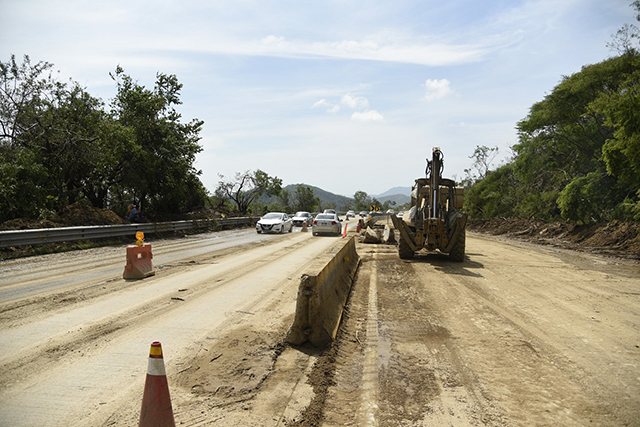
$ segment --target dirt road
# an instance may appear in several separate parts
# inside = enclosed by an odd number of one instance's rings
[[[108,275],[91,276],[90,285],[77,282],[0,303],[0,425],[137,425],[149,346],[154,339],[162,341],[176,422],[180,425],[348,425],[525,426],[640,425],[640,267],[635,263],[471,235],[467,239],[467,261],[456,264],[434,254],[400,262],[394,246],[358,245],[362,262],[337,343],[327,351],[284,346],[284,336],[292,321],[300,274],[318,268],[337,246],[341,239],[312,237],[309,232],[262,237],[256,243],[205,247],[185,259],[177,256],[158,270],[155,277],[131,283]],[[59,268],[57,280],[72,275],[73,268]],[[0,289],[21,287],[19,280],[2,284]],[[29,287],[45,279],[26,275]],[[63,265],[70,260],[61,254],[55,263]]]
[[[526,426],[607,426],[640,425],[640,270],[636,264],[472,235],[468,240],[467,260],[459,265],[435,254],[399,263],[395,249],[382,246],[360,247],[363,262],[353,295],[344,333],[335,350],[334,386],[328,388],[323,425]],[[357,378],[369,378],[363,385],[355,387]],[[377,375],[367,375],[377,369]],[[372,392],[363,393],[367,386]]]

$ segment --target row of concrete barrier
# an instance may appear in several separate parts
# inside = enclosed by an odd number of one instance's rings
[[[299,287],[294,322],[288,333],[287,340],[291,344],[300,345],[308,341],[314,346],[323,347],[335,339],[342,316],[360,260],[356,250],[356,237],[351,237],[346,243],[317,275],[307,274],[303,275]]]

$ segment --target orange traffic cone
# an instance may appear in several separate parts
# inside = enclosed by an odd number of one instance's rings
[[[139,423],[140,427],[152,426],[161,427],[159,426],[175,427],[175,423],[172,408],[164,363],[161,344],[157,341],[151,344],[150,352],[148,362],[148,368],[142,402],[142,406]]]

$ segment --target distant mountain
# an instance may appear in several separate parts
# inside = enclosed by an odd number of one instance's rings
[[[410,187],[394,187],[382,193],[377,195],[371,195],[371,197],[375,197],[379,200],[384,197],[398,195],[404,195],[408,197],[410,197],[411,192],[412,188]]]
[[[293,197],[298,186],[305,186],[310,187],[313,191],[315,196],[319,198],[323,209],[327,206],[335,206],[337,210],[343,212],[349,209],[354,209],[354,199],[344,196],[335,194],[324,190],[318,187],[308,184],[299,183],[286,185],[283,189],[288,191],[291,197]],[[368,195],[372,198],[376,198],[379,202],[383,203],[387,201],[393,201],[399,206],[410,202],[411,187],[394,187],[378,195]],[[268,205],[276,200],[276,197],[262,197],[259,199]]]
[[[341,211],[345,211],[349,209],[353,209],[354,200],[351,198],[339,195],[334,194],[317,187],[311,185],[305,184],[299,183],[301,184],[291,184],[284,187],[290,194],[292,197],[295,193],[296,189],[299,185],[310,187],[313,191],[315,196],[320,198],[322,208],[323,207],[328,204],[335,204],[337,210]]]
[[[403,194],[393,194],[395,195],[391,195],[383,197],[376,197],[376,199],[382,203],[389,201],[393,201],[397,204],[394,206],[399,206],[410,202],[411,200],[410,196],[407,196]]]
[[[299,183],[301,184],[291,184],[282,188],[288,191],[292,200],[298,186],[303,186],[310,187],[313,191],[315,196],[319,198],[322,210],[328,206],[334,206],[339,211],[343,212],[354,208],[354,200],[351,198],[334,194],[317,187],[307,184]],[[268,197],[261,197],[258,199],[268,205],[276,201],[278,199],[274,196]]]
[[[396,203],[396,207],[410,202],[411,200],[410,196],[411,192],[411,187],[394,187],[381,194],[377,195],[370,195],[370,197],[374,197],[379,201],[383,203],[387,201],[392,201]]]

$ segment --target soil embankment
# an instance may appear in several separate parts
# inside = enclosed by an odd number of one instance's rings
[[[468,230],[475,232],[493,235],[498,235],[530,242],[609,256],[640,260],[640,225],[632,222],[615,221],[608,223],[582,225],[564,222],[557,222],[545,223],[540,221],[519,219],[498,219],[473,220],[468,223]]]

